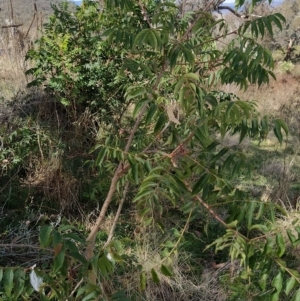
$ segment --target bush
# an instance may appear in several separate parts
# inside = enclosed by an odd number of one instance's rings
[[[124,61],[125,51],[120,51],[117,47],[112,47],[102,35],[105,28],[101,15],[98,11],[98,3],[90,0],[77,7],[75,12],[70,11],[67,2],[52,7],[54,12],[49,21],[44,27],[43,35],[36,43],[36,47],[28,52],[27,59],[35,62],[35,66],[26,72],[35,78],[28,86],[43,86],[56,97],[57,101],[64,105],[70,116],[71,120],[76,121],[87,108],[93,113],[100,111],[101,117],[101,122],[108,122],[112,125],[118,125],[110,122],[112,117],[116,122],[121,115],[126,102],[124,92],[127,85],[134,80],[135,74],[132,79],[119,73],[120,68]]]

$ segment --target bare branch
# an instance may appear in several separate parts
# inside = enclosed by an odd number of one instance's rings
[[[2,29],[9,28],[16,28],[21,26],[24,24],[18,24],[14,25],[9,25],[1,26]]]
[[[218,10],[227,9],[228,10],[235,15],[240,18],[242,17],[240,14],[230,7],[228,6],[218,6]]]
[[[129,182],[127,182],[124,189],[123,194],[123,196],[119,203],[119,206],[115,217],[111,228],[110,231],[109,235],[105,244],[103,248],[105,249],[108,246],[111,241],[112,240],[115,228],[116,228],[117,222],[121,213],[123,205],[125,201],[129,186]]]

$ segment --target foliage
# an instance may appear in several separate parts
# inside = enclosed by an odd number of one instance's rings
[[[46,226],[41,228],[40,241],[41,247],[54,249],[54,261],[47,273],[40,269],[40,277],[44,278],[46,295],[40,292],[41,298],[59,300],[70,299],[76,295],[76,300],[92,300],[103,297],[104,292],[96,285],[113,270],[110,257],[117,263],[129,263],[131,259],[121,254],[118,242],[108,240],[100,252],[95,246],[98,230],[113,199],[120,195],[120,210],[129,188],[133,197],[130,205],[136,207],[145,225],[155,224],[163,232],[168,230],[168,210],[178,210],[182,221],[174,231],[174,238],[165,242],[159,266],[148,271],[140,265],[139,288],[142,294],[149,282],[159,283],[163,277],[173,277],[172,264],[188,226],[203,222],[202,232],[210,236],[212,219],[224,228],[224,235],[219,237],[206,248],[214,246],[216,251],[228,250],[228,259],[239,266],[233,279],[248,300],[278,300],[285,295],[294,300],[299,300],[299,274],[285,260],[290,248],[296,248],[300,241],[298,228],[277,232],[276,217],[286,213],[275,203],[254,199],[232,183],[242,168],[252,169],[244,153],[239,147],[229,147],[224,142],[225,135],[239,135],[239,144],[247,137],[261,141],[266,138],[272,125],[278,141],[282,144],[288,133],[287,125],[280,119],[270,121],[267,116],[258,116],[255,102],[243,101],[235,95],[218,89],[218,84],[234,84],[245,90],[249,84],[268,84],[270,76],[275,77],[272,71],[273,61],[271,53],[256,41],[267,33],[273,35],[273,25],[281,29],[285,18],[278,13],[245,22],[237,31],[228,32],[225,20],[215,20],[209,9],[179,16],[177,7],[170,1],[157,1],[107,0],[103,9],[95,1],[85,0],[73,16],[67,9],[67,4],[54,8],[54,14],[35,50],[29,52],[28,57],[35,61],[36,66],[29,71],[35,78],[32,84],[45,85],[74,116],[88,108],[99,114],[103,120],[98,136],[98,142],[92,150],[98,154],[94,164],[103,174],[111,175],[111,184],[99,216],[85,243],[77,235],[68,232],[72,227],[56,229]],[[5,268],[6,295],[11,297],[14,269]],[[229,45],[221,50],[217,48],[216,42],[231,34],[236,36]],[[71,279],[66,280],[67,274],[80,264],[75,284]],[[245,1],[236,1],[236,7],[241,6]],[[116,126],[116,119],[118,131],[109,131]],[[22,294],[15,290],[13,296]],[[88,250],[82,253],[85,244]],[[110,299],[117,299],[118,293]],[[108,125],[108,130],[102,124]]]
[[[100,33],[105,29],[103,20],[104,16],[98,13],[98,3],[91,1],[77,8],[74,13],[70,10],[67,1],[57,6],[52,6],[54,12],[49,21],[44,27],[44,34],[37,42],[37,47],[28,52],[27,59],[35,61],[35,66],[26,72],[33,75],[35,79],[28,86],[43,85],[48,91],[55,95],[60,103],[64,105],[69,112],[73,121],[88,108],[93,112],[100,110],[102,121],[110,121],[112,117],[117,120],[122,116],[123,106],[127,107],[129,103],[123,97],[126,84],[134,80],[135,76],[127,77],[116,74],[123,63],[127,51],[121,51],[116,47],[112,47]]]
[[[291,73],[291,72],[295,66],[292,62],[288,62],[284,61],[286,62],[280,62],[278,65],[279,72],[284,73]]]
[[[35,267],[35,265],[28,269],[20,268],[0,268],[0,278],[2,286],[0,289],[0,295],[3,300],[20,300],[21,296],[27,299],[31,296],[31,298],[39,298],[39,300],[64,300],[68,297],[68,300],[95,300],[101,293],[101,288],[90,284],[84,284],[83,279],[91,269],[98,269],[102,279],[108,277],[114,271],[114,259],[121,263],[122,257],[115,257],[106,253],[98,254],[91,262],[87,261],[80,251],[85,241],[80,234],[76,232],[75,227],[64,223],[55,230],[54,225],[42,225],[39,238],[41,249],[41,255],[50,253],[53,258],[53,262],[50,266],[44,265],[43,269]],[[117,241],[110,247],[119,249]],[[115,296],[115,300],[122,300]],[[77,289],[73,290],[75,284]],[[118,296],[122,296],[120,291]]]

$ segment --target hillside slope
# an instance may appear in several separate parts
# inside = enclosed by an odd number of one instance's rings
[[[33,17],[34,13],[34,3],[36,3],[38,13],[40,17],[43,16],[43,19],[46,19],[51,13],[51,4],[61,2],[61,0],[0,0],[0,9],[1,7],[0,15],[0,26],[6,25],[11,18],[11,6],[10,1],[12,2],[14,23],[22,23],[26,25],[30,23]]]

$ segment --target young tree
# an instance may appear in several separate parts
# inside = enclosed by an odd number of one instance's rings
[[[233,31],[228,31],[225,20],[216,20],[211,13],[216,1],[210,1],[198,11],[182,13],[172,1],[136,0],[107,0],[98,13],[98,5],[92,0],[85,0],[74,16],[62,8],[57,10],[38,44],[39,48],[29,53],[29,57],[35,60],[36,66],[29,72],[37,77],[35,83],[44,85],[51,91],[64,99],[63,104],[85,108],[96,102],[100,110],[104,104],[109,105],[98,93],[113,95],[117,85],[121,86],[115,100],[125,110],[118,118],[119,131],[112,134],[105,131],[94,149],[97,153],[96,166],[110,175],[111,181],[107,196],[102,205],[101,211],[86,240],[87,246],[85,257],[64,237],[48,227],[42,228],[41,241],[43,246],[48,246],[51,241],[51,232],[55,237],[52,241],[56,254],[54,269],[65,274],[66,250],[72,250],[70,256],[81,263],[83,279],[75,289],[81,287],[80,294],[102,294],[93,286],[83,286],[84,281],[97,285],[98,268],[103,273],[107,273],[109,264],[107,257],[95,249],[96,237],[112,201],[118,192],[122,196],[118,212],[122,209],[128,190],[137,191],[132,201],[139,210],[140,214],[146,225],[166,217],[165,209],[171,205],[181,210],[187,224],[198,215],[210,216],[224,227],[224,234],[213,243],[217,251],[228,248],[231,261],[240,261],[241,269],[237,277],[251,300],[278,300],[283,293],[299,298],[300,290],[295,293],[294,289],[300,282],[298,272],[287,267],[283,258],[286,253],[286,241],[281,233],[276,233],[275,217],[276,205],[251,199],[247,194],[232,185],[231,180],[247,162],[245,154],[239,149],[225,145],[222,138],[227,134],[239,134],[239,143],[246,137],[264,139],[269,131],[270,122],[267,117],[260,117],[255,109],[255,103],[241,100],[235,95],[221,91],[221,84],[234,84],[245,90],[249,84],[267,84],[272,73],[273,63],[271,53],[256,41],[266,33],[273,34],[273,25],[281,29],[284,18],[278,13],[249,20]],[[274,130],[279,142],[283,141],[282,129],[287,135],[288,131],[282,120],[274,120]],[[85,90],[90,87],[88,78],[95,80],[93,87],[96,91],[83,101],[76,96],[86,97]],[[229,35],[234,38],[230,44],[218,50],[217,43]],[[293,247],[298,245],[299,241],[289,229],[287,234]],[[172,276],[171,266],[161,265],[161,273]],[[109,64],[116,68],[110,73],[102,72]],[[154,283],[159,281],[156,271],[151,271]],[[141,290],[145,287],[145,275],[141,273]],[[53,296],[59,299],[54,286],[49,285]],[[112,246],[113,230],[105,246]],[[94,72],[87,73],[92,63],[95,73],[101,71],[98,78]],[[245,0],[236,0],[236,8],[244,4]],[[178,242],[166,257],[171,258]],[[83,71],[84,80],[77,81]],[[52,274],[49,284],[57,275]],[[260,1],[252,0],[253,5]],[[114,225],[118,222],[118,213]]]

